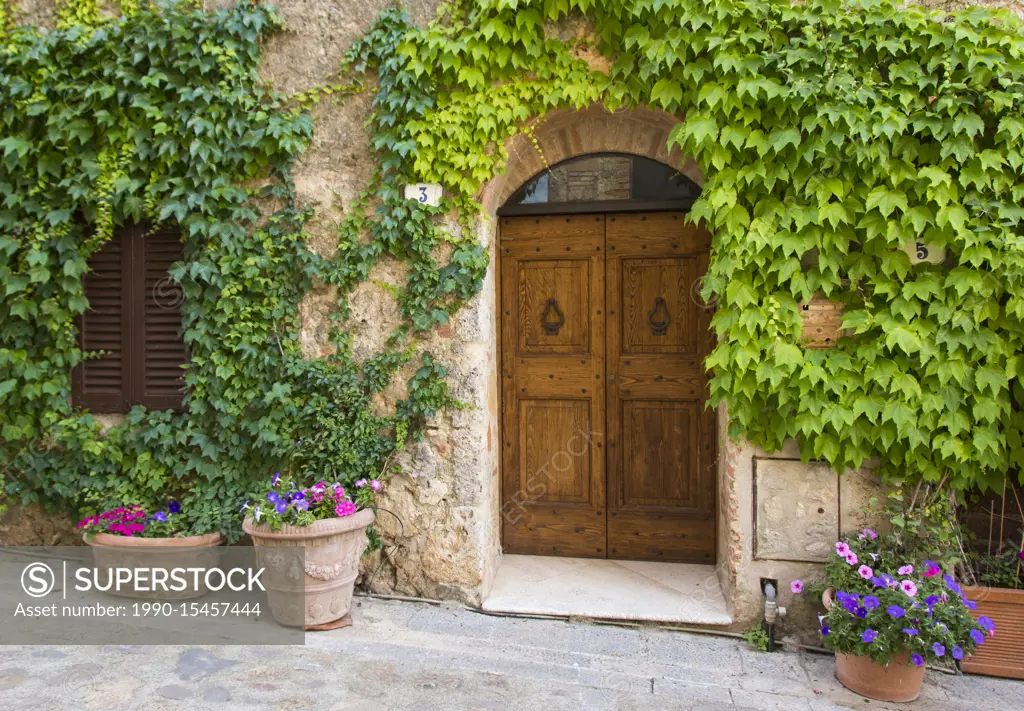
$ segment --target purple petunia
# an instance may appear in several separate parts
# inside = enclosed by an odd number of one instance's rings
[[[985,630],[990,632],[995,630],[995,625],[993,621],[989,618],[983,615],[978,617],[977,621],[980,626]]]
[[[897,605],[890,605],[887,609],[887,613],[891,618],[896,619],[902,618],[905,614],[905,609]]]
[[[873,629],[869,628],[863,632],[862,637],[863,642],[869,644],[873,642],[877,637],[878,632]]]
[[[917,636],[920,632],[914,628],[903,628],[901,631],[911,637]]]
[[[941,657],[945,655],[946,650],[945,646],[938,642],[937,642],[932,645],[932,650],[936,656]]]
[[[865,607],[858,607],[855,613],[857,617],[863,619],[867,617],[868,611]]]
[[[275,505],[275,509],[278,514],[283,514],[287,511],[288,507],[288,503],[280,499]]]
[[[951,656],[956,660],[962,660],[964,656],[964,650],[959,646],[954,646],[951,652]]]
[[[973,611],[977,609],[977,602],[964,598],[963,602],[967,609]]]
[[[880,606],[880,602],[878,598],[872,595],[864,597],[863,601],[863,605],[866,609],[871,610],[876,609]]]
[[[827,625],[823,625],[820,630],[821,635],[824,637],[829,635],[830,633],[830,627]]]
[[[876,576],[871,579],[872,584],[877,588],[887,588],[887,583],[885,579],[879,576]]]
[[[305,495],[303,491],[299,490],[301,491],[296,491],[292,493],[290,497],[292,501],[296,501],[305,499]]]
[[[301,499],[295,502],[295,506],[296,510],[301,511],[307,511],[309,507],[309,503],[306,499]]]
[[[171,514],[175,514],[180,513],[181,507],[180,503],[172,499],[168,504],[168,510]]]
[[[272,480],[272,487],[276,487],[281,477],[281,472],[276,472]]]
[[[275,492],[272,491],[267,494],[267,499],[270,503],[277,504],[281,501],[280,496]]]
[[[911,656],[911,662],[916,666],[921,668],[924,664],[924,658],[920,654],[916,653]]]
[[[982,644],[985,640],[985,638],[981,631],[973,628],[970,632],[970,636],[973,641],[977,644]]]
[[[159,522],[167,522],[167,515],[162,511],[154,514],[153,519]]]

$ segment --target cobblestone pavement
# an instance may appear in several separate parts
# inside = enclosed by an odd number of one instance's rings
[[[238,646],[202,647],[0,647],[0,711],[69,709],[166,710],[240,709],[354,711],[428,710],[631,711],[710,711],[733,709],[817,711],[891,708],[848,693],[835,681],[831,657],[805,653],[755,653],[733,639],[652,629],[490,616],[458,607],[358,598],[353,612],[354,628],[308,635],[305,647]],[[997,711],[1024,708],[1024,682],[929,672],[920,701],[891,707],[917,711],[974,710]]]

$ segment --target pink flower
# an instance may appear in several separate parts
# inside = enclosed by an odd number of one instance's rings
[[[873,529],[869,528],[864,528],[862,534],[862,535],[873,541],[877,539],[878,535]]]
[[[357,509],[354,503],[350,501],[343,501],[335,507],[335,512],[338,517],[344,517],[355,513]]]
[[[935,562],[928,560],[923,565],[924,569],[923,576],[926,577],[932,577],[939,574],[940,570],[939,566]]]
[[[374,479],[370,481],[370,486],[373,490],[379,492],[382,488],[382,483],[378,480]]]
[[[794,594],[798,594],[802,593],[804,586],[803,582],[800,580],[795,580],[791,582],[791,592]]]
[[[840,541],[836,543],[836,551],[838,555],[845,558],[851,552],[849,546],[845,543]]]
[[[363,479],[357,480],[355,483],[356,488],[362,488],[366,486],[368,482],[364,477]]]
[[[865,565],[861,565],[858,570],[858,574],[864,579],[869,580],[874,577],[874,572],[869,566]]]
[[[909,575],[913,573],[914,569],[913,565],[906,565],[898,568],[898,574],[903,575]]]
[[[853,551],[849,551],[845,558],[847,563],[852,566],[858,564],[859,560],[857,556]]]
[[[917,592],[917,587],[914,582],[909,580],[905,580],[900,583],[900,587],[902,591],[910,597],[914,597]]]

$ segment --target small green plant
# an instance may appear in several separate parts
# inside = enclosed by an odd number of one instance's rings
[[[990,587],[1012,589],[1024,589],[1024,550],[1014,546],[1005,546],[1001,551],[992,554],[984,553],[968,553],[967,565],[980,584]]]
[[[759,621],[751,630],[743,634],[743,638],[750,649],[762,652],[767,652],[769,644],[769,637],[767,632],[764,627],[763,621]]]

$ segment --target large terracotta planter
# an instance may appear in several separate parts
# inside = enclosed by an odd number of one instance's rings
[[[977,609],[971,613],[976,617],[983,615],[993,620],[996,626],[995,637],[986,637],[985,642],[979,645],[972,657],[962,662],[964,672],[1024,680],[1024,590],[978,587],[966,587],[965,592],[969,600],[977,602]]]
[[[836,653],[836,676],[843,686],[860,695],[881,701],[898,702],[909,702],[917,699],[920,693],[925,673],[925,667],[916,667],[909,664],[909,652],[903,652],[890,658],[889,666],[882,666],[869,658]]]
[[[216,549],[223,541],[219,533],[169,538],[153,538],[131,537],[102,533],[84,534],[83,540],[91,549],[95,569],[101,580],[106,581],[114,568],[145,568],[170,570],[174,568],[216,568],[220,559]],[[135,599],[152,600],[178,600],[195,599],[209,592],[203,584],[197,589],[187,588],[180,592],[172,590],[139,590],[135,588],[118,590],[111,584],[108,594]]]
[[[308,527],[285,525],[278,531],[272,531],[268,525],[258,525],[249,517],[243,523],[243,530],[252,537],[260,564],[266,569],[265,582],[271,614],[282,625],[313,627],[338,621],[349,612],[360,559],[368,543],[366,529],[375,519],[372,509],[363,509],[350,516],[321,520]],[[289,555],[288,549],[302,548],[303,556]]]

